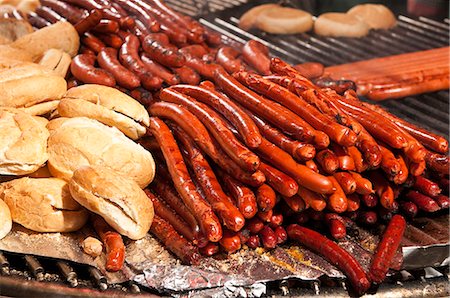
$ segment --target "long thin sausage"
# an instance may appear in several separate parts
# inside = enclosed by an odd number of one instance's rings
[[[259,42],[255,40],[250,40],[242,47],[242,56],[245,62],[257,70],[260,74],[265,75],[270,74],[270,65],[269,50],[266,46]]]
[[[294,196],[298,190],[298,184],[291,177],[284,173],[278,170],[263,162],[261,162],[259,169],[263,172],[266,178],[266,183],[268,184],[275,190],[282,195],[288,197]]]
[[[233,198],[235,200],[240,211],[246,219],[253,218],[256,214],[258,210],[255,195],[251,189],[241,183],[230,176],[220,171],[218,171],[219,174],[226,190]]]
[[[231,47],[225,46],[223,46],[218,50],[215,58],[217,62],[218,63],[229,73],[231,74],[240,70],[244,69],[243,63],[242,62],[238,57],[240,53],[239,51]]]
[[[140,81],[137,75],[132,72],[120,64],[119,60],[117,58],[118,53],[116,49],[112,48],[104,48],[98,53],[97,59],[99,66],[107,71],[112,74],[115,79],[117,84],[123,87],[128,89],[132,89],[136,88],[140,85]]]
[[[204,200],[198,192],[195,185],[192,181],[190,177],[182,156],[177,144],[172,134],[167,126],[163,121],[154,117],[150,117],[150,131],[157,140],[163,153],[171,176],[174,182],[176,189],[191,212],[191,213],[195,215],[198,223],[210,242],[215,242],[219,241],[222,235],[222,229],[219,221],[209,205]]]
[[[97,57],[91,55],[85,54],[78,54],[72,61],[70,67],[72,75],[77,79],[85,83],[98,84],[112,87],[115,86],[116,82],[114,78],[110,73],[105,70],[93,67]]]

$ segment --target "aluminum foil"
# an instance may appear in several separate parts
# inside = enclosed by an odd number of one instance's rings
[[[80,244],[87,236],[95,236],[94,231],[87,226],[77,233],[38,233],[32,232],[18,225],[14,225],[13,230],[9,235],[0,241],[0,250],[18,253],[23,253],[62,259],[97,267],[104,273],[110,283],[117,283],[132,280],[141,285],[172,296],[185,297],[197,294],[202,296],[219,297],[259,297],[266,292],[266,283],[293,279],[308,282],[317,282],[324,279],[345,280],[344,274],[321,257],[301,246],[290,244],[268,251],[261,248],[254,250],[244,248],[231,255],[220,254],[212,258],[207,258],[197,267],[181,265],[179,260],[172,255],[155,239],[150,234],[138,241],[125,240],[126,250],[125,266],[122,272],[112,274],[106,272],[104,266],[105,254],[95,259],[87,255],[82,251]],[[449,232],[448,214],[432,218],[418,218],[408,225],[402,245],[390,267],[395,270],[421,268],[445,265],[449,264]],[[338,243],[361,263],[364,269],[368,270],[373,253],[377,246],[383,225],[369,231],[355,225],[348,227],[348,237]]]

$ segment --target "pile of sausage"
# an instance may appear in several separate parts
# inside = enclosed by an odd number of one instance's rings
[[[82,48],[71,64],[71,86],[84,83],[94,83],[117,87],[146,105],[152,118],[147,136],[138,142],[152,152],[158,164],[157,177],[146,191],[155,208],[155,220],[150,231],[185,263],[198,264],[202,255],[211,256],[220,251],[235,252],[243,246],[273,248],[290,238],[317,252],[346,273],[357,293],[364,293],[372,282],[381,283],[400,243],[406,223],[402,215],[412,218],[420,212],[433,212],[448,208],[449,169],[448,142],[443,138],[400,119],[377,106],[360,101],[353,90],[337,85],[336,90],[320,87],[304,76],[310,69],[303,74],[280,59],[270,59],[268,48],[255,41],[250,41],[241,48],[221,45],[221,37],[203,27],[199,23],[172,10],[159,0],[41,0],[42,6],[29,19],[37,28],[64,18],[73,23],[82,36]],[[389,222],[375,255],[368,276],[351,255],[323,235],[303,226],[324,227],[335,240],[346,238],[346,228],[355,221],[368,227],[380,221]]]

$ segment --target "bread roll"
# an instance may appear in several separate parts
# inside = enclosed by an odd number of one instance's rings
[[[357,5],[350,9],[347,14],[351,15],[368,24],[371,29],[387,29],[391,28],[395,26],[397,21],[395,16],[391,10],[385,6],[380,4],[360,4],[362,5]]]
[[[313,20],[312,15],[305,11],[297,9],[277,6],[269,9],[266,9],[259,14],[256,21],[256,27],[261,30],[269,33],[276,34],[293,34],[306,32],[312,29],[313,25]]]
[[[31,25],[27,21],[10,18],[6,19],[0,19],[0,36],[10,40],[11,42],[14,41],[23,36],[29,34],[33,32],[33,29]]]
[[[259,14],[267,10],[269,10],[276,7],[280,6],[276,4],[264,4],[252,8],[246,12],[242,15],[239,21],[239,27],[242,29],[247,31],[255,26]]]
[[[53,73],[60,76],[64,78],[66,75],[71,63],[71,57],[66,53],[61,50],[55,49],[48,49],[39,60],[38,64],[49,70],[53,71]]]
[[[154,215],[153,204],[136,182],[123,175],[104,167],[93,167],[88,166],[79,168],[75,171],[72,178],[69,182],[69,189],[74,199],[86,208],[99,215],[112,227],[118,232],[134,240],[140,239],[144,237],[150,228]]]
[[[67,53],[73,58],[77,53],[80,45],[80,40],[77,32],[73,26],[68,22],[57,22],[55,24],[45,27],[27,35],[23,36],[12,43],[11,46],[31,53],[33,57],[33,61],[37,60],[40,57],[49,49],[53,48],[62,50]]]
[[[8,61],[11,60],[18,62],[16,61],[21,61],[32,62],[33,60],[33,55],[27,51],[18,49],[13,47],[8,44],[3,44],[5,45],[0,45],[0,63],[3,64]],[[0,69],[5,68],[0,65]]]
[[[0,199],[0,239],[2,239],[11,231],[12,227],[12,220],[10,211],[8,206],[4,201]]]
[[[64,95],[63,99],[58,107],[59,114],[63,117],[80,117],[84,116],[90,118],[95,119],[107,125],[116,127],[129,137],[133,139],[137,139],[144,135],[149,124],[149,115],[145,108],[137,101],[124,93],[114,88],[92,84],[88,84],[69,89]]]
[[[63,180],[56,178],[31,178],[25,177],[0,184],[0,197],[10,208],[12,220],[17,223],[31,230],[39,232],[71,232],[80,229],[86,222],[88,218],[88,212],[73,199],[70,194],[68,184]]]
[[[49,133],[46,127],[47,120],[43,118],[35,117],[21,111],[12,111],[0,110],[0,175],[24,175],[34,172],[42,166],[48,160],[47,147],[47,141]]]
[[[42,102],[58,99],[67,91],[67,84],[64,78],[54,74],[50,71],[45,69],[41,66],[31,63],[25,63],[21,65],[11,68],[0,69],[0,107],[29,107]]]
[[[361,37],[367,35],[370,29],[368,25],[355,17],[351,15],[342,13],[326,13],[319,16],[316,20],[314,26],[314,32],[319,35],[325,36],[342,37]]]
[[[109,127],[95,120],[82,117],[74,118],[58,118],[50,121],[47,127],[50,132],[48,144],[49,159],[48,164],[49,169],[52,175],[69,181],[75,170],[82,166],[95,166],[102,165],[120,173],[136,181],[141,188],[145,187],[153,180],[155,171],[155,165],[151,153],[128,138],[124,134],[114,127]]]

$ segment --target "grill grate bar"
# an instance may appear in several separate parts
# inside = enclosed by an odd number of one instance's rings
[[[434,26],[440,28],[442,28],[444,31],[444,33],[449,31],[449,26],[446,26],[446,25],[431,19],[424,17],[420,16],[419,19],[419,20]]]
[[[402,22],[398,22],[398,26],[402,27],[406,29],[414,32],[421,36],[423,39],[428,40],[432,40],[437,41],[439,46],[443,46],[444,43],[448,43],[448,39],[447,41],[444,37],[433,35],[426,31],[422,29],[408,23]]]
[[[433,31],[428,34],[434,35],[433,34],[432,32],[436,33],[445,37],[447,37],[448,33],[448,30],[444,30],[436,27],[407,17],[402,15],[400,15],[399,18],[401,20],[408,23],[413,25],[424,29],[428,31]]]

